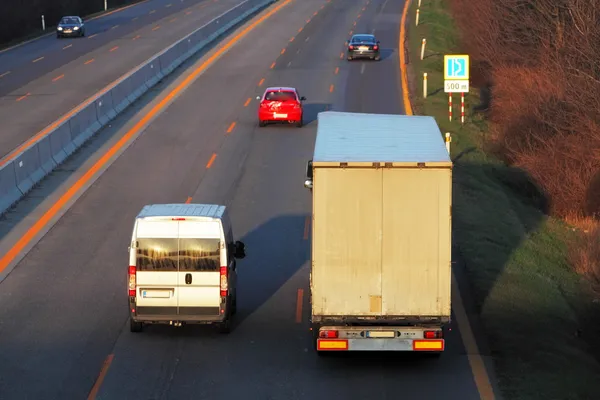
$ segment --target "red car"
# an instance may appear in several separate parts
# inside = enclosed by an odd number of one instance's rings
[[[260,101],[260,105],[258,111],[259,126],[265,126],[269,123],[282,122],[294,124],[298,127],[303,127],[303,108],[302,101],[306,100],[305,96],[300,97],[298,92],[295,88],[287,87],[268,87],[262,97],[257,97]]]

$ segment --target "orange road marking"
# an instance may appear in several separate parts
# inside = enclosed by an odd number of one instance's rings
[[[103,381],[114,358],[114,354],[110,354],[105,360],[101,369],[100,373],[89,394],[87,400],[94,400],[96,397]]]
[[[297,292],[296,313],[296,323],[301,323],[302,321],[303,298],[303,289],[299,288]]]
[[[59,76],[54,78],[52,81],[55,82],[63,78],[64,78],[64,74],[63,74]]]
[[[28,93],[16,99],[17,102],[19,102],[23,100],[29,96],[30,96],[30,93]]]
[[[192,200],[192,197],[188,197],[185,203],[188,204],[190,204]]]
[[[215,160],[217,156],[217,154],[215,153],[213,153],[209,161],[206,166],[207,169],[211,168],[211,167]]]
[[[264,84],[265,79],[263,78],[259,81],[258,86],[262,86],[263,82]]]
[[[244,107],[246,107],[250,104],[251,100],[251,98],[248,98],[244,104]]]
[[[228,128],[226,132],[229,133],[231,133],[235,127],[236,126],[236,122],[232,122]]]

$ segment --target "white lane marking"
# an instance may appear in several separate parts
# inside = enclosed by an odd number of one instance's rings
[[[308,36],[305,40],[306,43],[309,39],[309,38]]]
[[[360,73],[363,74],[365,70],[366,65],[364,62],[361,67],[361,69]]]

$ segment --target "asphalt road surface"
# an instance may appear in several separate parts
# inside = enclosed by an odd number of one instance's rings
[[[151,0],[86,22],[86,37],[57,39],[54,34],[0,53],[0,120],[2,124],[0,135],[0,157],[4,156],[51,123],[129,71],[180,39],[244,0]]]
[[[324,110],[402,113],[398,58],[398,34],[403,0],[294,0],[252,31],[212,65],[147,128],[64,215],[0,285],[0,393],[4,399],[83,399],[97,383],[97,399],[343,399],[480,399],[456,325],[447,336],[447,351],[438,360],[402,354],[341,353],[322,358],[313,353],[308,322],[309,234],[310,192],[303,187],[306,160],[311,158],[315,138],[317,113]],[[139,334],[129,333],[126,295],[127,249],[135,216],[145,203],[184,202],[190,198],[193,203],[214,202],[230,205],[235,236],[246,243],[248,257],[238,262],[239,286],[236,326],[230,335],[222,335],[207,327],[149,327]],[[272,85],[296,86],[305,97],[305,127],[257,126],[255,97]],[[350,33],[375,32],[383,48],[381,61],[346,61],[343,51]],[[114,138],[122,136],[129,127],[115,127]]]

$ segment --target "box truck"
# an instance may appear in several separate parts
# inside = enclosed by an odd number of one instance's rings
[[[313,158],[308,161],[305,185],[312,193],[312,228],[310,284],[311,322],[315,349],[319,353],[329,351],[424,351],[439,355],[445,350],[444,329],[451,319],[451,217],[452,163],[437,123],[433,117],[336,112],[321,112],[318,116],[318,126]]]

